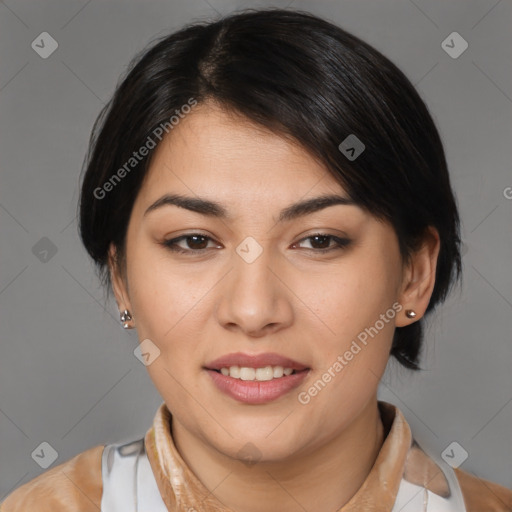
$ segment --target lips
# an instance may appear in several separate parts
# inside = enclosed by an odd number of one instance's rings
[[[265,353],[253,355],[239,352],[237,353],[233,353],[222,356],[204,365],[206,369],[219,371],[222,368],[227,368],[234,366],[253,368],[262,368],[268,366],[281,366],[284,368],[290,368],[298,372],[309,368],[306,365],[286,357],[280,355],[276,353]]]
[[[293,390],[299,387],[308,376],[309,371],[305,370],[268,381],[246,381],[226,376],[217,371],[207,369],[206,372],[217,389],[225,395],[238,402],[250,405],[262,405],[279,399],[288,395]]]

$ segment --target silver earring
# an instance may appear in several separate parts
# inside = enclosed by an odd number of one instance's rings
[[[405,311],[407,318],[415,318],[416,316],[416,314],[414,310],[409,309]]]
[[[129,311],[125,309],[121,314],[120,312],[120,320],[123,324],[123,328],[125,329],[129,329],[130,327],[128,323],[128,321],[133,320]]]

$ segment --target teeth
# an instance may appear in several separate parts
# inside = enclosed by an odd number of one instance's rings
[[[283,376],[284,372],[284,371],[283,367],[279,366],[275,366],[273,370],[273,377],[275,378],[279,378]]]
[[[288,368],[284,368],[281,366],[268,366],[256,369],[248,367],[232,366],[228,368],[227,367],[219,369],[222,375],[247,381],[267,381],[284,376],[292,375],[294,369]]]
[[[256,372],[255,368],[241,367],[239,371],[239,376],[241,380],[255,380]]]

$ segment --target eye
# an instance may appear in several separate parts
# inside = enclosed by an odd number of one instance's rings
[[[162,244],[170,250],[174,252],[183,253],[195,253],[204,252],[208,247],[209,242],[213,241],[213,239],[206,235],[199,233],[189,233],[176,238],[164,241]],[[178,245],[183,242],[186,247]]]
[[[341,249],[346,247],[350,244],[350,240],[346,238],[341,238],[333,235],[321,233],[316,233],[305,238],[293,245],[295,246],[299,245],[305,241],[309,241],[311,247],[305,247],[305,249],[309,249],[318,252],[327,252],[332,250]],[[335,245],[330,245],[332,241]]]
[[[205,253],[209,249],[208,244],[215,242],[212,238],[206,235],[199,233],[188,233],[176,238],[163,241],[162,245],[168,249],[176,253],[195,254]],[[323,253],[347,247],[352,242],[346,238],[341,238],[333,235],[321,233],[317,233],[307,237],[292,245],[294,248],[308,240],[311,247],[301,247],[307,250]],[[220,248],[221,246],[214,244],[212,248]]]

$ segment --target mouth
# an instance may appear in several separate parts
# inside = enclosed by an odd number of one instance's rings
[[[292,368],[280,366],[279,365],[273,366],[269,365],[264,367],[255,368],[243,366],[234,365],[229,367],[223,367],[219,369],[209,369],[225,376],[245,381],[272,381],[270,380],[278,379],[305,371],[310,370],[307,368],[301,370],[297,370]]]
[[[238,353],[226,355],[209,363],[202,369],[207,371],[217,389],[237,401],[250,404],[262,404],[276,399],[288,393],[293,389],[299,386],[310,372],[311,368],[303,364],[275,353],[268,353],[256,355]]]
[[[225,355],[211,361],[205,365],[206,369],[224,372],[228,369],[231,374],[231,369],[234,368],[232,377],[236,378],[236,368],[243,370],[242,375],[251,375],[250,370],[261,370],[265,369],[265,372],[260,371],[260,375],[270,375],[269,367],[271,367],[272,371],[276,370],[276,379],[280,372],[281,367],[284,374],[288,374],[294,371],[298,372],[309,368],[306,365],[285,356],[275,353],[248,354],[239,352]]]

